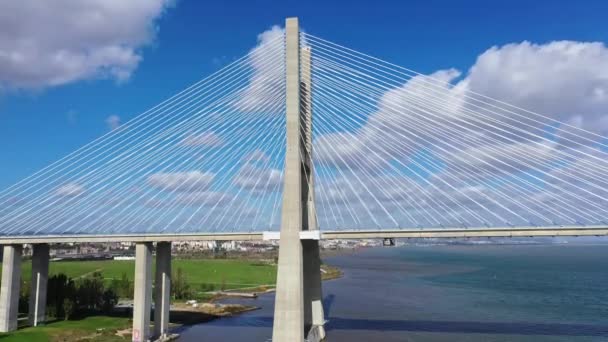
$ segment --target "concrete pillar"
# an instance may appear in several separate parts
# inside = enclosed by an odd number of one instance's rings
[[[301,52],[301,64],[300,68],[301,82],[301,116],[305,123],[303,135],[305,139],[304,159],[306,173],[302,176],[307,178],[303,192],[305,192],[306,208],[303,229],[308,230],[318,230],[318,226],[316,214],[314,186],[314,169],[312,161],[313,148],[312,143],[313,116],[312,99],[312,90],[311,47],[302,47]],[[304,286],[305,324],[306,339],[310,342],[319,341],[326,337],[324,326],[325,320],[322,302],[322,279],[320,270],[321,262],[320,258],[319,241],[315,240],[303,240]]]
[[[169,332],[170,300],[171,286],[171,242],[158,242],[156,248],[156,276],[154,290],[154,301],[155,305],[154,314],[154,336],[157,338],[161,338],[167,336]]]
[[[29,324],[32,326],[37,326],[46,321],[47,286],[48,282],[49,261],[50,257],[48,244],[34,244],[33,247],[32,263],[31,284],[29,302]]]
[[[300,117],[299,44],[299,31],[297,18],[288,18],[286,23],[286,117],[287,139],[281,229],[274,320],[272,342],[304,342],[304,334],[303,254],[299,234],[302,229],[303,208],[302,199],[302,147],[300,141]]]
[[[324,311],[322,301],[322,279],[320,270],[321,264],[319,246],[319,240],[303,240],[304,270],[304,280],[305,316],[305,328],[307,332],[307,339],[309,342],[320,341],[326,337],[324,326],[325,322]]]
[[[0,332],[9,332],[17,329],[18,308],[20,291],[21,277],[22,245],[5,245],[3,249],[2,280],[0,291]]]
[[[136,243],[135,279],[134,286],[133,321],[132,342],[145,342],[150,341],[150,326],[152,279],[152,243]]]

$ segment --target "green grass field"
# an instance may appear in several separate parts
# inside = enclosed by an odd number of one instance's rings
[[[45,326],[33,328],[25,328],[9,334],[0,334],[0,341],[5,342],[39,342],[62,341],[74,341],[85,340],[89,342],[114,341],[125,341],[128,339],[116,335],[115,332],[121,329],[129,328],[129,320],[126,318],[119,318],[100,316],[94,316],[85,318],[81,320],[55,322]],[[99,327],[104,329],[98,332]]]
[[[197,290],[200,284],[206,284],[207,289],[220,289],[223,285],[227,289],[243,288],[274,284],[276,280],[276,266],[253,261],[239,260],[207,259],[174,259],[172,265],[174,273],[180,268],[191,288]],[[90,342],[105,341],[125,341],[130,339],[114,335],[117,330],[129,327],[129,319],[100,316],[94,316],[79,320],[54,322],[46,326],[34,328],[25,328],[9,334],[0,334],[0,342],[26,341],[30,342],[77,341],[85,340]],[[134,261],[109,261],[69,261],[51,262],[49,271],[51,275],[63,273],[72,278],[76,279],[90,276],[98,270],[109,283],[113,278],[120,279],[124,273],[132,281],[134,274]],[[22,264],[22,280],[29,281],[31,277],[31,262],[27,261]],[[100,327],[106,328],[103,332],[96,331]]]
[[[226,289],[245,288],[255,287],[263,285],[275,285],[277,265],[264,264],[258,261],[213,259],[173,259],[172,266],[175,273],[180,267],[192,289],[197,289],[198,284],[214,285],[215,289],[220,289],[223,283]],[[37,342],[47,342],[60,341],[65,342],[80,341],[97,342],[106,341],[113,342],[130,340],[129,336],[117,336],[115,331],[130,328],[129,318],[98,316],[93,316],[78,320],[62,321],[53,322],[45,326],[34,328],[25,328],[9,334],[0,334],[0,342],[16,342],[20,341]],[[114,279],[120,279],[124,273],[132,281],[134,274],[134,261],[72,261],[50,262],[50,275],[63,273],[74,279],[90,276],[98,270],[108,282]],[[27,261],[22,264],[22,279],[28,281],[31,277],[31,262]],[[325,271],[324,278],[334,278],[340,276],[340,271],[333,267],[324,266]],[[104,331],[98,331],[99,327],[104,327]]]
[[[201,284],[215,285],[215,288],[219,288],[223,282],[226,288],[240,288],[274,284],[276,280],[276,266],[252,261],[242,260],[207,259],[174,259],[172,263],[173,273],[180,269],[186,277],[189,284],[194,288]],[[119,261],[109,260],[107,261],[62,261],[50,263],[50,275],[63,273],[74,279],[90,276],[97,271],[101,272],[104,278],[108,281],[121,278],[124,273],[129,279],[133,281],[134,271],[134,261]],[[31,262],[27,261],[22,264],[22,280],[29,281],[31,277]]]

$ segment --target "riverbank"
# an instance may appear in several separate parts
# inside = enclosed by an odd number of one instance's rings
[[[92,316],[80,319],[67,321],[55,321],[43,326],[33,328],[29,327],[7,334],[0,334],[0,340],[3,342],[21,342],[25,341],[30,342],[79,342],[83,341],[90,342],[119,342],[130,341],[130,331],[128,335],[123,335],[119,333],[130,327],[130,320],[125,317]]]
[[[177,330],[183,327],[206,323],[219,319],[258,310],[259,306],[234,303],[222,303],[226,299],[238,297],[251,298],[274,291],[276,275],[276,264],[267,260],[209,259],[175,259],[173,265],[185,275],[182,279],[191,290],[191,300],[175,301],[171,309],[171,319],[172,329]],[[72,342],[131,341],[130,316],[132,308],[132,300],[123,300],[111,316],[91,316],[62,321],[51,321],[45,326],[33,328],[25,327],[15,332],[0,335],[2,342],[26,341],[41,342]],[[76,261],[51,263],[51,274],[60,274],[65,272],[76,281],[84,280],[96,273],[102,273],[106,283],[111,286],[113,280],[126,276],[129,282],[133,266],[133,261]],[[323,265],[321,270],[323,280],[335,279],[342,276],[341,270],[333,266]],[[26,273],[30,270],[30,264],[26,261],[23,266]],[[25,324],[27,320],[20,320]]]
[[[190,325],[204,323],[208,322],[212,320],[224,317],[241,314],[247,312],[260,309],[259,307],[251,305],[232,304],[210,303],[192,304],[182,303],[178,303],[173,305],[170,313],[171,323],[175,325]]]
[[[51,321],[47,325],[33,328],[25,327],[14,332],[6,334],[0,334],[0,341],[5,342],[60,342],[122,342],[131,340],[131,316],[117,311],[116,316],[91,316],[65,321]],[[176,303],[171,310],[171,324],[173,329],[183,326],[205,323],[221,318],[240,314],[259,309],[255,306],[235,304],[203,303],[194,306],[183,303]]]

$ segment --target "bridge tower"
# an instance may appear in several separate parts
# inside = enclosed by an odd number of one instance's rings
[[[319,341],[325,337],[320,268],[319,241],[314,239],[301,240],[299,232],[318,230],[315,208],[312,156],[312,100],[311,73],[311,50],[307,47],[300,48],[299,24],[297,18],[288,18],[286,22],[285,43],[286,67],[286,122],[287,136],[279,256],[273,334],[273,342],[290,342]]]

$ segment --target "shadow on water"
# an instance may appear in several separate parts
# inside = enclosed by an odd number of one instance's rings
[[[398,331],[413,332],[488,334],[529,335],[574,336],[597,336],[608,337],[608,326],[577,324],[531,323],[512,322],[508,323],[498,322],[434,321],[423,321],[381,320],[359,319],[331,317],[326,326],[326,331],[340,330]],[[248,324],[247,320],[237,324],[223,320],[211,321],[206,325],[219,326],[241,326],[272,327],[273,317],[255,317],[255,324]]]
[[[529,336],[540,335],[563,336],[595,336],[608,337],[608,326],[604,325],[582,324],[518,322],[502,322],[419,320],[380,320],[332,317],[331,309],[336,297],[332,294],[325,297],[324,302],[325,314],[329,317],[326,327],[326,331],[339,330],[395,331],[412,332],[443,333],[485,334],[525,335]],[[251,326],[272,328],[273,316],[259,316],[246,319],[230,320],[219,320],[211,321],[206,325],[221,326]]]
[[[323,303],[324,313],[326,317],[330,317],[331,313],[331,308],[333,304],[335,299],[335,295],[331,294],[329,295],[328,295],[324,298]]]
[[[571,336],[608,336],[608,326],[577,324],[533,323],[511,322],[506,323],[502,322],[428,321],[419,321],[381,320],[330,318],[327,327],[327,331],[344,329],[355,330],[402,331],[419,332],[464,333],[499,334],[538,335]]]

